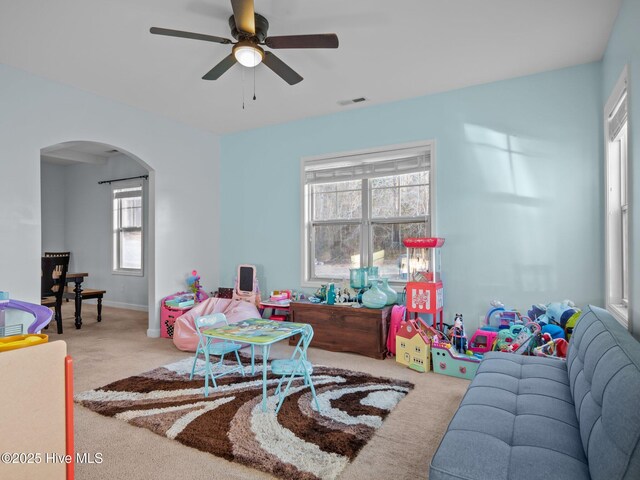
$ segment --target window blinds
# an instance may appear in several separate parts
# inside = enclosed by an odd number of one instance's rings
[[[610,141],[613,141],[617,136],[627,120],[628,113],[626,89],[622,94],[621,98],[612,113],[609,117],[609,135]]]
[[[114,188],[113,191],[113,199],[128,198],[142,197],[142,186],[134,186],[136,187]]]
[[[430,168],[431,154],[428,149],[423,148],[418,151],[414,150],[406,151],[384,152],[377,154],[356,155],[347,157],[337,158],[332,160],[310,161],[305,164],[305,184],[325,183],[363,179],[405,174],[426,171]]]

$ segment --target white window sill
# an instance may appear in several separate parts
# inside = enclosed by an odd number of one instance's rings
[[[144,271],[142,270],[129,271],[125,270],[113,270],[112,273],[114,275],[135,276],[142,277],[144,276]]]
[[[628,329],[628,306],[623,304],[608,304],[607,309],[622,326]]]

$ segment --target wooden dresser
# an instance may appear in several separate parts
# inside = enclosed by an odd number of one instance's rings
[[[315,304],[308,302],[291,302],[291,321],[311,324],[314,330],[314,336],[310,346],[336,352],[348,352],[355,353],[378,359],[384,359],[386,352],[386,341],[389,321],[392,306],[381,309],[355,308],[348,306],[330,306],[323,304]],[[297,338],[290,338],[290,344],[296,344]]]

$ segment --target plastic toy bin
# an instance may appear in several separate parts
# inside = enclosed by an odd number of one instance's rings
[[[178,293],[164,298],[161,303],[161,314],[160,318],[161,322],[161,338],[173,338],[175,320],[182,315],[190,310],[194,305],[181,308],[168,306],[165,302],[178,296]]]

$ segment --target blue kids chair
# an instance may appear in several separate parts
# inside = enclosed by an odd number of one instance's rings
[[[320,408],[311,376],[313,372],[313,365],[307,360],[307,349],[311,341],[314,334],[312,326],[307,324],[304,328],[299,341],[290,359],[283,359],[273,360],[271,364],[272,374],[282,376],[275,391],[279,396],[279,402],[275,413],[278,413],[295,377],[303,377],[305,385],[309,385],[319,413]],[[289,379],[284,392],[280,389],[283,382],[287,377]]]
[[[197,360],[199,355],[203,354],[205,358],[205,389],[204,396],[208,397],[209,376],[215,388],[217,388],[217,384],[216,379],[224,375],[238,371],[244,376],[245,374],[238,352],[242,346],[234,342],[225,340],[211,344],[209,339],[202,332],[203,329],[229,325],[224,313],[214,313],[208,315],[196,317],[194,321],[199,340],[195,354],[190,379],[193,379]],[[237,367],[223,369],[223,362],[225,354],[234,352],[238,363]],[[214,376],[210,360],[210,355],[221,356],[218,365],[221,371]]]

